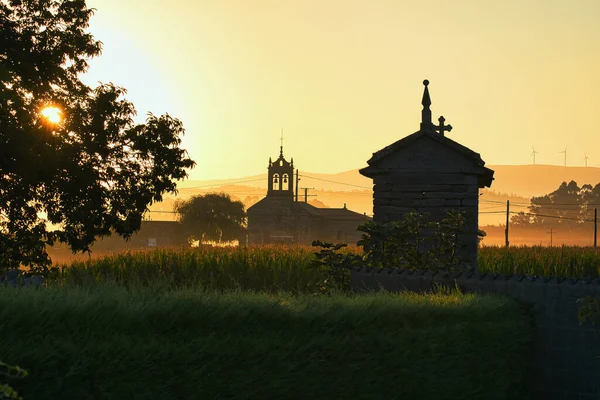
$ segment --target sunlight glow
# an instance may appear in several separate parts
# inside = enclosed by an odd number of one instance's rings
[[[58,108],[53,106],[50,106],[43,108],[40,113],[46,120],[54,124],[60,123],[62,119],[62,111]]]

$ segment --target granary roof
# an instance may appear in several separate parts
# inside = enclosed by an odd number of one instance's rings
[[[431,121],[431,111],[429,107],[431,103],[428,87],[429,82],[426,80],[423,82],[425,86],[422,103],[423,107],[422,114],[422,121],[420,126],[420,130],[397,141],[374,153],[371,158],[366,162],[369,166],[358,170],[361,174],[371,178],[376,175],[383,172],[377,167],[380,162],[388,156],[408,147],[420,140],[426,138],[434,141],[451,150],[460,154],[471,160],[474,164],[476,173],[480,176],[480,187],[490,186],[493,179],[493,175],[494,171],[485,167],[485,163],[482,159],[479,154],[449,138],[443,134],[452,130],[452,125],[444,125],[445,120],[442,115],[438,120],[440,125],[434,125]]]

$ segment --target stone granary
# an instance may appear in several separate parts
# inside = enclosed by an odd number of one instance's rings
[[[304,202],[298,201],[298,184],[296,179],[296,189],[294,192],[294,172],[293,157],[289,163],[283,156],[283,146],[281,145],[279,158],[273,162],[269,158],[268,173],[268,189],[266,197],[248,208],[248,244],[286,243],[305,244],[311,244],[314,239],[329,242],[355,244],[361,237],[362,233],[356,230],[358,226],[371,219],[365,215],[348,210],[345,205],[341,208],[319,208]]]
[[[442,116],[438,119],[439,125],[433,125],[430,107],[431,103],[428,87],[429,82],[425,79],[424,86],[422,118],[419,130],[373,154],[366,167],[360,170],[361,174],[374,180],[374,222],[383,223],[401,219],[406,212],[429,213],[431,221],[440,221],[449,209],[466,210],[467,218],[467,231],[460,238],[463,245],[459,253],[461,263],[477,268],[478,230],[478,206],[479,188],[491,186],[494,171],[486,167],[479,154],[445,136],[445,132],[450,132],[453,126],[444,124],[446,119]]]

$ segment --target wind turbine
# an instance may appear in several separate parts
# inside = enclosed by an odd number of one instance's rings
[[[533,146],[532,145],[532,150],[533,150],[530,156],[533,156],[533,165],[535,165],[535,155],[539,152],[535,151],[535,150]]]
[[[567,147],[569,146],[566,146],[564,151],[558,152],[560,153],[564,153],[564,165],[566,168],[567,152]]]
[[[585,166],[587,169],[588,165],[588,160],[589,158],[586,153],[584,153],[585,154],[584,158],[585,160]]]

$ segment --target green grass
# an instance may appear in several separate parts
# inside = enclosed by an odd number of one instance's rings
[[[452,293],[427,295],[376,293],[349,297],[338,294],[331,296],[294,295],[290,293],[263,294],[238,291],[184,290],[166,290],[156,286],[123,288],[106,283],[90,287],[55,286],[44,289],[0,289],[0,360],[29,370],[29,377],[11,383],[25,399],[361,399],[516,399],[528,371],[531,325],[527,313],[513,302],[503,298]]]

